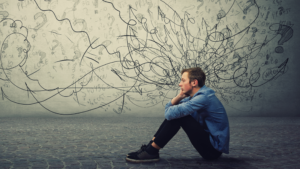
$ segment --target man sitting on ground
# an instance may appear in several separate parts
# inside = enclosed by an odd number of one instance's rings
[[[226,112],[222,104],[216,96],[213,90],[205,86],[205,81],[206,77],[201,68],[195,67],[197,68],[183,69],[181,73],[182,77],[179,85],[181,89],[179,94],[166,104],[165,109],[165,119],[151,141],[147,145],[143,145],[140,150],[128,154],[125,160],[132,162],[151,162],[159,160],[159,149],[164,147],[178,131],[182,127],[194,147],[204,159],[211,160],[219,158],[223,152],[224,153],[229,154],[229,124]]]

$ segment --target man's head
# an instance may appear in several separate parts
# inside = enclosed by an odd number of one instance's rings
[[[205,81],[206,77],[202,69],[198,67],[194,67],[196,68],[183,69],[181,72],[182,78],[180,83],[179,84],[179,85],[185,94],[192,95],[202,87],[205,85]]]

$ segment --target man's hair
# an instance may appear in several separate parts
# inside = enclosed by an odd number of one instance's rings
[[[205,84],[206,76],[202,69],[198,67],[194,67],[194,68],[183,69],[181,72],[181,76],[184,72],[188,72],[188,76],[190,81],[188,82],[191,83],[191,81],[196,80],[198,81],[198,85],[199,87],[203,87]]]

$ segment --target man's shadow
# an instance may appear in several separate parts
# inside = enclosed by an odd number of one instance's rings
[[[245,157],[241,156],[237,157],[232,157],[224,156],[222,155],[221,157],[215,160],[208,160],[201,158],[203,157],[187,158],[161,158],[160,161],[159,161],[155,163],[159,166],[163,166],[165,165],[171,167],[169,168],[175,167],[192,168],[202,167],[203,168],[206,166],[213,166],[217,168],[223,169],[238,168],[257,168],[252,164],[255,163],[260,163],[264,160],[263,159],[255,157],[249,158],[251,157]],[[143,163],[143,166],[153,166],[153,163]]]

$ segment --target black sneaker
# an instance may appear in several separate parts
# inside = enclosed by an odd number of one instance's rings
[[[149,144],[152,144],[153,142],[153,140],[151,140],[148,144],[148,145],[147,145],[143,144],[139,150],[135,152],[128,153],[127,156],[128,158],[128,156],[132,156],[139,153],[144,150]]]
[[[137,163],[148,162],[154,162],[159,161],[160,157],[159,159],[159,153],[158,153],[154,155],[152,155],[146,152],[145,148],[140,152],[131,156],[128,156],[126,159],[126,161]]]
[[[143,144],[139,150],[135,152],[132,152],[127,154],[127,158],[129,156],[133,156],[141,152],[146,149],[147,145]]]

